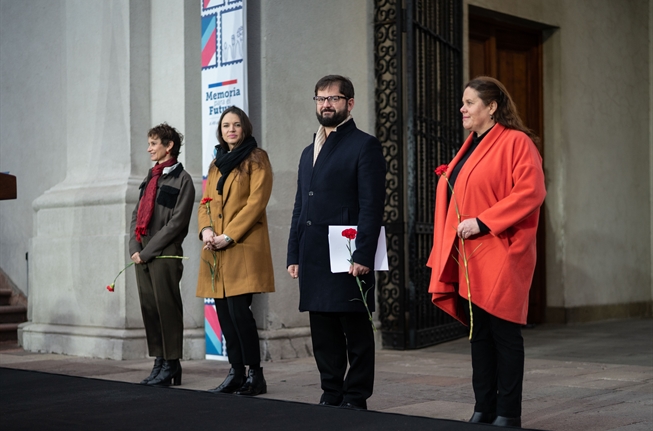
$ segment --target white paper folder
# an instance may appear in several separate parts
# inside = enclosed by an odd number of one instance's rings
[[[350,267],[350,255],[347,247],[348,239],[342,235],[343,230],[351,228],[357,229],[357,226],[337,225],[329,226],[329,233],[330,265],[332,273],[337,273],[348,272]],[[386,242],[385,229],[382,225],[379,237],[375,256],[374,271],[388,271],[388,266],[387,251]],[[356,248],[355,240],[351,240],[351,251],[354,252]]]

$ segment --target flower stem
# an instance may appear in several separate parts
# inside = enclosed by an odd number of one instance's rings
[[[132,262],[129,264],[120,271],[114,279],[113,283],[111,284],[115,284],[115,283],[117,279],[126,269],[135,264],[135,262]]]
[[[373,332],[376,332],[376,328],[374,324],[373,319],[366,300],[367,295],[363,292],[361,279],[357,275],[355,278],[361,294],[361,299],[366,309],[368,316],[368,318],[372,326]],[[351,239],[348,239],[347,248],[349,252],[350,256],[350,265],[354,264],[353,258],[353,254],[351,248]]]
[[[212,287],[212,292],[215,292],[215,281],[217,269],[217,259],[216,252],[212,250],[213,262],[213,266],[207,261],[205,260],[209,266],[211,275]],[[210,205],[211,200],[208,200],[205,204],[206,209],[210,224],[211,230],[214,231],[214,225],[211,214]]]
[[[184,256],[156,256],[155,259],[188,259],[188,257]],[[114,286],[117,279],[125,270],[133,265],[135,265],[135,262],[131,262],[120,271],[116,276],[112,284]]]
[[[357,275],[355,278],[361,294],[362,300],[366,309],[368,316],[368,318],[372,326],[373,332],[376,332],[376,328],[374,324],[373,319],[371,314],[366,300],[366,296],[363,291],[361,281]]]
[[[469,340],[473,339],[472,338],[473,330],[473,317],[471,295],[470,280],[469,275],[468,258],[465,251],[465,240],[462,238],[460,238],[461,246],[461,251],[465,272],[465,276],[467,287],[467,294],[469,307],[470,319],[470,325]],[[461,215],[454,190],[446,174],[442,174],[446,181],[448,186],[451,191],[451,195],[454,201],[458,224],[462,223],[461,222]]]
[[[465,276],[467,287],[467,292],[469,308],[470,318],[470,325],[469,340],[473,339],[472,338],[473,328],[473,317],[471,297],[470,283],[468,262],[468,258],[465,251],[465,240],[461,237],[461,249],[463,258],[463,262],[465,271]]]

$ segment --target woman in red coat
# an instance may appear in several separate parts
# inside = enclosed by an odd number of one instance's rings
[[[505,87],[494,78],[479,77],[466,84],[461,108],[463,127],[472,132],[443,174],[437,186],[433,248],[427,265],[433,269],[429,289],[434,304],[463,323],[470,324],[470,297],[472,318],[471,343],[475,408],[470,422],[490,423],[501,426],[521,426],[521,402],[524,362],[524,352],[521,325],[526,323],[529,291],[536,263],[536,235],[540,207],[546,195],[541,157],[534,143],[538,138],[524,126]],[[461,254],[463,241],[468,264],[469,287]]]

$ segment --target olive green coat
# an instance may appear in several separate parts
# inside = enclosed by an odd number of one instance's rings
[[[218,194],[216,187],[221,174],[216,166],[212,162],[207,178],[203,198],[211,198],[210,207],[210,217],[205,205],[200,205],[198,211],[199,239],[203,229],[212,226],[217,235],[225,234],[234,240],[227,248],[215,252],[215,276],[212,283],[211,268],[214,262],[213,252],[202,249],[196,296],[206,298],[221,298],[250,293],[274,292],[273,270],[266,212],[266,207],[272,191],[273,177],[269,159],[264,150],[255,149],[262,161],[259,165],[251,162],[252,155],[242,163],[243,173],[236,169],[232,170],[225,182],[222,195]]]

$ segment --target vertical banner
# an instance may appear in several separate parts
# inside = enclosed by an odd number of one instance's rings
[[[208,167],[213,158],[213,151],[217,141],[215,134],[220,116],[224,110],[233,105],[237,106],[247,112],[246,81],[246,55],[245,0],[202,0],[201,16],[202,24],[201,48],[202,68],[201,76],[202,88],[202,131],[203,153],[203,175],[206,179]]]
[[[226,360],[227,358],[225,342],[219,323],[215,308],[214,298],[204,298],[205,324],[205,338],[206,346],[205,355],[206,359]]]
[[[202,102],[202,146],[203,184],[205,184],[209,166],[214,157],[214,148],[217,143],[216,132],[220,116],[224,110],[234,105],[248,112],[247,102],[246,21],[245,0],[200,0],[201,4],[201,68]],[[216,313],[213,299],[205,299],[205,321],[206,359],[227,359],[223,336]]]

